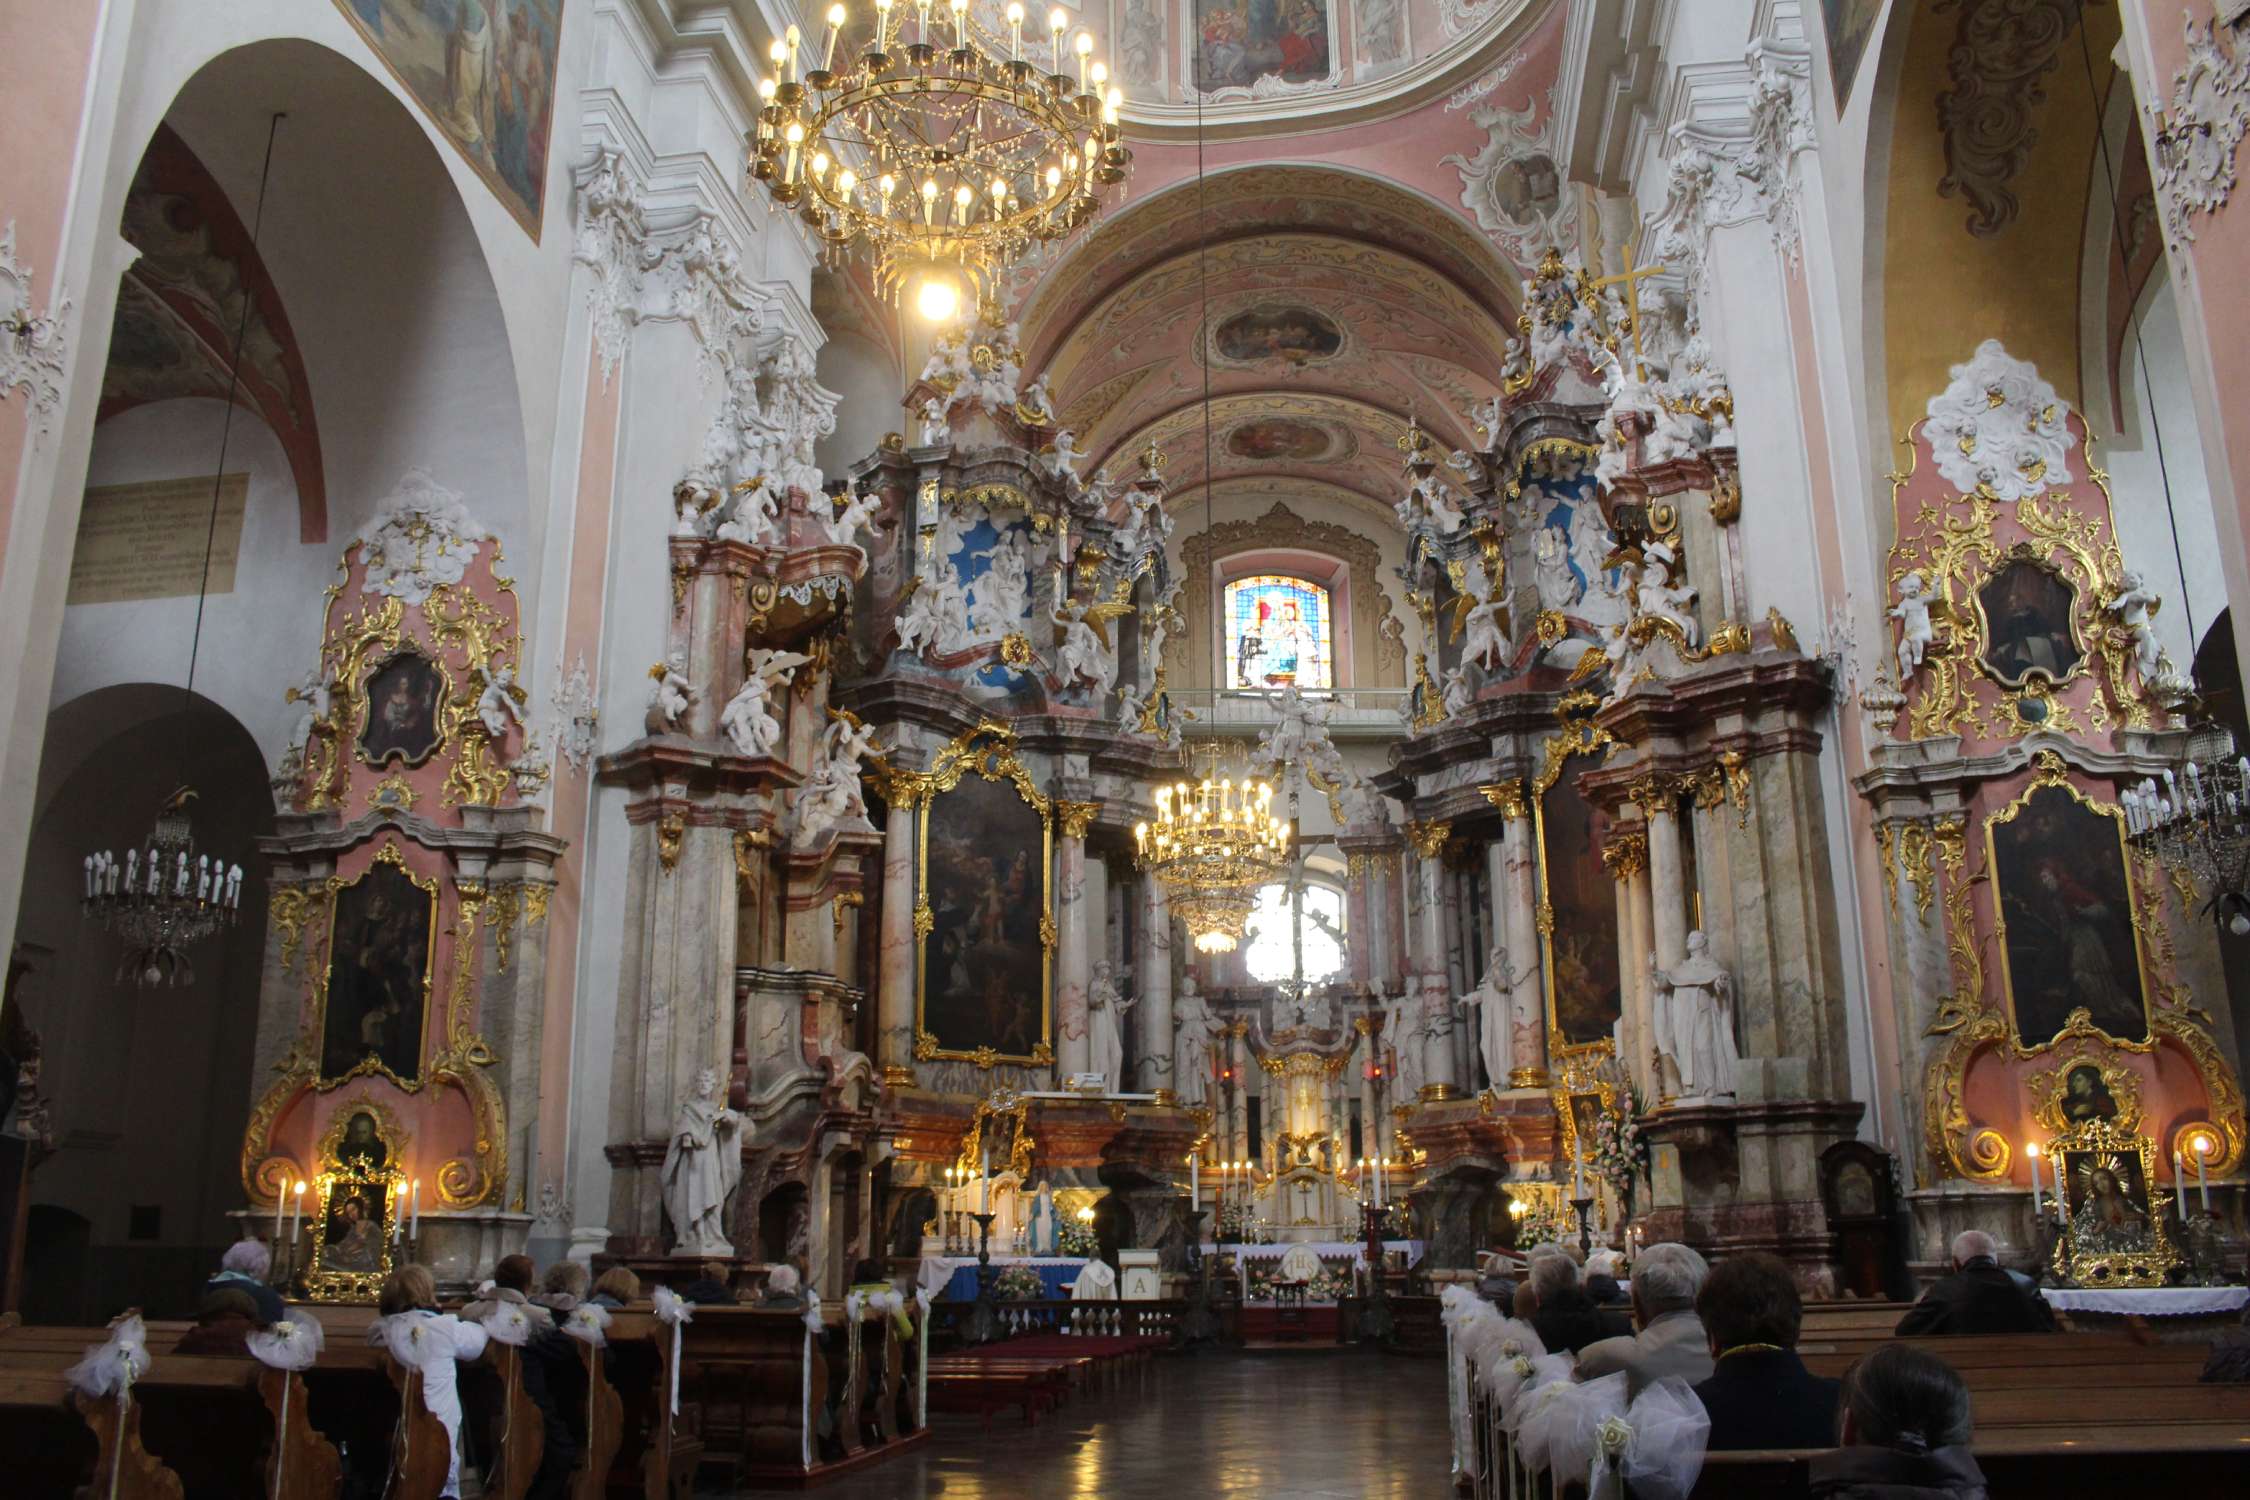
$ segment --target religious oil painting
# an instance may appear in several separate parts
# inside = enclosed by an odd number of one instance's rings
[[[314,1268],[316,1273],[341,1273],[354,1276],[374,1276],[387,1270],[391,1199],[387,1178],[343,1174],[325,1182]]]
[[[1821,0],[1820,4],[1832,90],[1839,117],[1850,99],[1857,73],[1883,8],[1883,0]]]
[[[2072,627],[2077,591],[2053,569],[2038,562],[2016,557],[1995,569],[1977,594],[1986,643],[1980,660],[1987,671],[2006,686],[2019,689],[2035,674],[2054,684],[2073,674],[2083,656]]]
[[[1325,460],[1333,455],[1334,440],[1328,431],[1311,423],[1286,418],[1266,417],[1246,422],[1228,432],[1224,441],[1226,452],[1237,458],[1257,462],[1308,462]]]
[[[2099,1066],[2092,1063],[2082,1063],[2066,1071],[2058,1107],[2065,1122],[2073,1126],[2089,1122],[2115,1120],[2119,1112],[2118,1104]]]
[[[1561,1049],[1596,1047],[1612,1041],[1615,1026],[1623,1010],[1616,927],[1616,886],[1603,865],[1594,810],[1566,772],[1540,798],[1538,813],[1543,898],[1552,912],[1551,931],[1544,936],[1551,1028]]]
[[[2063,1150],[2058,1154],[2066,1190],[2069,1246],[2075,1255],[2145,1254],[2155,1249],[2157,1242],[2144,1163],[2139,1153],[2127,1150]]]
[[[389,1150],[379,1131],[375,1117],[369,1110],[357,1109],[349,1114],[334,1153],[336,1164],[358,1172],[376,1172],[388,1166]]]
[[[1512,224],[1523,226],[1546,220],[1561,206],[1563,177],[1553,157],[1543,152],[1531,152],[1507,158],[1495,171],[1491,180],[1492,201]]]
[[[1328,589],[1308,580],[1280,575],[1259,575],[1232,580],[1224,589],[1225,647],[1231,688],[1274,691],[1293,684],[1301,690],[1334,688],[1333,618]]]
[[[398,864],[381,858],[361,876],[335,890],[322,1036],[322,1077],[331,1080],[378,1070],[409,1086],[417,1082],[431,977],[437,898],[435,882],[419,882]]]
[[[1989,855],[1999,911],[2002,965],[2020,1041],[2029,1047],[2047,1043],[2066,1027],[2073,1012],[2084,1009],[2093,1025],[2116,1040],[2138,1043],[2148,1038],[2148,1022],[2138,934],[2119,819],[2079,800],[2066,785],[2042,784],[1988,821]]]
[[[923,891],[932,919],[921,953],[921,1012],[919,1026],[943,1052],[973,1055],[983,1052],[1022,1060],[1047,1047],[1047,958],[1042,939],[1042,919],[1047,911],[1048,832],[1043,814],[1025,801],[1013,781],[971,774],[929,803],[923,826]]]
[[[540,236],[555,83],[555,69],[564,0],[337,0],[338,5],[402,84],[536,242]]]
[[[358,742],[361,758],[371,765],[381,766],[397,760],[413,767],[428,759],[441,745],[440,711],[445,697],[445,681],[437,663],[416,651],[407,650],[390,657],[368,677],[366,693],[367,707]]]
[[[1268,78],[1289,85],[1323,80],[1330,76],[1333,27],[1327,0],[1193,0],[1195,87],[1204,94],[1232,88],[1252,89]]]
[[[1343,332],[1328,315],[1300,304],[1255,307],[1220,321],[1213,335],[1213,344],[1221,359],[1235,363],[1282,361],[1299,368],[1335,357],[1343,346]]]

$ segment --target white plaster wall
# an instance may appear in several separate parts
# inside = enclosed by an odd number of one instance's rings
[[[873,454],[886,432],[905,431],[908,420],[900,405],[905,387],[904,375],[888,353],[862,336],[846,333],[832,336],[821,348],[815,374],[821,384],[841,397],[836,413],[836,432],[816,445],[815,460],[831,480],[839,479],[852,464]]]

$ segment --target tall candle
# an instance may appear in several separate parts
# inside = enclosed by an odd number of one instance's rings
[[[1587,1196],[1583,1172],[1582,1142],[1574,1138],[1573,1169],[1573,1199],[1581,1199]]]
[[[1376,1201],[1379,1208],[1387,1205],[1387,1158],[1378,1154],[1375,1167],[1375,1189]]]
[[[419,1240],[419,1218],[420,1214],[419,1195],[419,1179],[415,1178],[412,1183],[411,1197],[412,1209],[412,1232],[417,1241]]]
[[[273,1239],[275,1245],[279,1246],[282,1229],[283,1218],[288,1196],[286,1179],[277,1190]]]
[[[2182,1153],[2176,1148],[2173,1154],[2174,1180],[2176,1203],[2179,1221],[2184,1224],[2188,1218],[2186,1182]]]
[[[1189,1159],[1191,1170],[1191,1211],[1200,1207],[1200,1164],[1199,1153],[1192,1153]]]
[[[2206,1163],[2210,1137],[2199,1134],[2195,1140],[2195,1148],[2197,1164],[2197,1177],[2201,1212],[2208,1214],[2211,1208],[2206,1173]]]
[[[2039,1154],[2039,1146],[2035,1141],[2027,1144],[2026,1149],[2030,1164],[2031,1181],[2035,1226],[2043,1216],[2043,1207],[2041,1193]]]
[[[980,1213],[989,1213],[990,1178],[991,1174],[989,1140],[982,1143],[980,1181]]]
[[[291,1216],[291,1241],[292,1247],[298,1243],[302,1217],[303,1199],[307,1184],[301,1180],[295,1186],[295,1194]]]

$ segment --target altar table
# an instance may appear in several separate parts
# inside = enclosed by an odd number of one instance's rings
[[[917,1280],[920,1286],[935,1288],[938,1299],[962,1302],[974,1301],[977,1291],[975,1257],[924,1257]],[[990,1261],[995,1276],[1007,1266],[1024,1265],[1034,1268],[1040,1276],[1047,1297],[1066,1298],[1087,1262],[1084,1258],[1023,1256],[994,1254]]]
[[[2041,1292],[2049,1306],[2059,1311],[2108,1313],[2121,1315],[2171,1317],[2235,1313],[2250,1303],[2250,1286],[2119,1288],[2046,1288]]]

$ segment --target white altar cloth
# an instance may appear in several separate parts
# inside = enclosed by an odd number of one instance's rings
[[[2132,1288],[2044,1288],[2042,1294],[2050,1306],[2058,1311],[2150,1316],[2183,1316],[2221,1314],[2237,1311],[2250,1304],[2250,1287],[2224,1286],[2216,1287]]]

